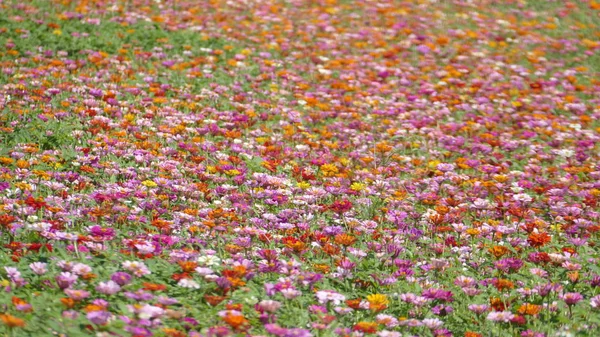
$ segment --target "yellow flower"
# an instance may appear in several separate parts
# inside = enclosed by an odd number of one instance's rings
[[[62,31],[58,29],[57,29],[53,31],[53,34],[56,35],[62,35]]]
[[[143,185],[147,187],[156,187],[157,185],[154,181],[148,180],[146,180],[142,182],[142,186]]]
[[[325,164],[320,167],[320,168],[323,173],[324,176],[327,177],[331,177],[338,173],[339,171],[339,170],[335,165],[331,164]]]
[[[235,169],[233,169],[225,171],[226,174],[230,176],[236,176],[241,174],[241,172]]]
[[[351,184],[350,189],[351,189],[355,191],[360,191],[364,190],[366,186],[365,185],[365,184],[360,183],[356,182]]]
[[[367,297],[367,302],[369,302],[369,306],[370,310],[375,311],[380,311],[386,308],[389,303],[389,301],[386,295],[382,294],[373,294],[368,296]]]
[[[442,161],[437,160],[433,160],[428,162],[428,167],[431,169],[436,169],[437,167],[441,162]]]
[[[32,186],[29,184],[25,182],[18,182],[14,184],[15,187],[21,190],[28,191],[32,189]]]
[[[297,187],[303,189],[307,189],[311,187],[310,183],[306,182],[298,182],[297,185]]]

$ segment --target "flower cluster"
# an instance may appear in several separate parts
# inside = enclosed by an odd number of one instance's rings
[[[130,0],[56,1],[0,2],[0,304],[0,334],[14,336],[78,335],[199,337],[256,336],[499,336],[547,337],[600,331],[599,208],[600,198],[600,83],[597,75],[600,47],[597,18],[600,5],[593,1],[566,2],[486,1],[265,1]]]

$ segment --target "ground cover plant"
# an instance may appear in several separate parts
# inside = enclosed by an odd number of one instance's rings
[[[600,3],[593,1],[443,1],[243,0],[0,1],[0,336],[300,336],[468,336],[598,336],[600,329],[599,202],[600,76]]]

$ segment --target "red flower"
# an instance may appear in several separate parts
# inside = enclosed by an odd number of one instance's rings
[[[353,205],[352,204],[349,200],[345,199],[341,201],[336,201],[332,204],[329,207],[329,209],[339,214],[343,214],[351,209]]]

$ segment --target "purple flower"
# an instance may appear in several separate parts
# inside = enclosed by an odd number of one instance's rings
[[[46,263],[38,262],[34,262],[35,263],[31,263],[29,266],[35,274],[40,275],[42,275],[46,273],[47,271],[47,265]]]
[[[583,299],[583,297],[580,293],[573,292],[569,293],[566,293],[560,297],[563,299],[568,306],[571,306],[576,304]]]
[[[109,312],[105,311],[90,311],[86,316],[89,321],[94,324],[98,325],[102,325],[106,324],[111,315]]]
[[[61,272],[56,278],[56,282],[59,287],[59,288],[64,289],[68,288],[75,283],[78,278],[78,276],[69,272]]]
[[[468,309],[478,315],[479,315],[485,312],[489,309],[489,306],[484,304],[472,304],[468,306]]]
[[[266,331],[270,334],[281,337],[285,336],[288,331],[288,329],[282,327],[277,324],[266,324],[264,327]]]
[[[110,295],[112,295],[118,293],[121,289],[121,288],[117,283],[112,280],[110,280],[106,282],[100,282],[96,287],[95,290],[103,294]]]
[[[223,337],[227,336],[231,334],[231,330],[227,327],[223,326],[219,326],[215,327],[210,327],[207,333],[207,337]]]
[[[438,305],[437,305],[432,308],[432,312],[437,315],[444,316],[453,312],[453,308],[451,306],[447,306],[442,304]]]
[[[116,272],[111,276],[111,280],[113,281],[120,286],[124,286],[130,283],[132,278],[133,277],[129,274],[125,272]]]
[[[447,302],[452,302],[453,300],[453,293],[450,291],[446,291],[442,289],[429,288],[424,291],[423,290],[422,296],[430,299],[439,300]]]
[[[64,291],[67,296],[76,301],[79,301],[84,299],[90,296],[90,292],[84,290],[66,289]]]
[[[66,310],[68,311],[63,311],[62,316],[63,318],[72,319],[76,319],[79,315],[79,313],[77,311],[73,310]]]
[[[97,225],[93,226],[89,229],[90,235],[101,238],[103,240],[109,240],[114,237],[115,233],[115,231],[113,228],[109,228],[105,227],[105,228],[104,228]]]
[[[420,45],[415,49],[419,52],[423,54],[427,54],[432,51],[431,50],[429,46],[425,45]]]

